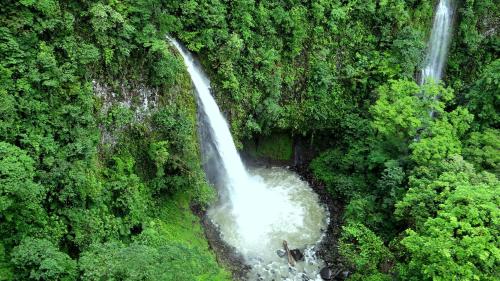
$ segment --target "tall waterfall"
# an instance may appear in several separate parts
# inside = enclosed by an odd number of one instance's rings
[[[248,279],[253,280],[314,280],[320,280],[319,269],[323,266],[323,262],[315,257],[313,248],[321,239],[328,222],[328,218],[325,208],[318,203],[317,195],[296,174],[281,168],[248,170],[244,165],[234,144],[228,125],[210,92],[210,82],[190,53],[183,48],[176,40],[168,38],[183,58],[196,90],[201,122],[202,129],[202,154],[213,154],[210,161],[204,167],[209,178],[215,174],[215,181],[219,191],[222,195],[217,205],[210,208],[208,215],[219,228],[223,239],[242,253],[252,267]],[[287,260],[277,255],[276,251],[282,249],[283,240],[288,241],[289,246],[304,249],[305,261],[298,263],[294,268],[289,268]]]
[[[216,151],[227,176],[229,177],[227,183],[229,184],[230,192],[234,191],[235,186],[243,188],[248,180],[249,176],[237,151],[227,123],[220,111],[218,106],[215,101],[210,92],[210,81],[203,72],[196,64],[194,59],[191,54],[186,51],[176,40],[170,39],[171,43],[175,46],[183,58],[196,90],[200,104],[206,114],[212,133],[213,140],[216,147]]]
[[[454,6],[453,0],[440,0],[438,4],[433,23],[430,39],[428,43],[428,49],[425,61],[425,65],[421,71],[420,84],[423,84],[431,79],[436,82],[441,80],[446,61],[448,51],[452,33]]]

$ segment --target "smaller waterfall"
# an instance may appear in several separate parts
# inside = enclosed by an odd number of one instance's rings
[[[428,49],[425,61],[425,65],[421,71],[420,84],[423,84],[430,80],[437,82],[441,80],[446,61],[448,51],[452,33],[454,6],[453,0],[440,0],[438,4],[433,23],[430,39],[428,43]]]

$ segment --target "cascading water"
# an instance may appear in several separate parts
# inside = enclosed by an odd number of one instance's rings
[[[198,99],[201,123],[206,125],[202,134],[202,152],[204,153],[205,169],[209,178],[215,176],[215,183],[222,194],[218,204],[214,206],[208,211],[208,215],[219,228],[223,239],[242,253],[252,268],[248,276],[249,280],[314,280],[321,280],[318,273],[323,264],[314,254],[313,248],[321,239],[328,223],[327,213],[324,207],[320,206],[317,196],[296,174],[281,168],[257,169],[248,172],[237,151],[227,124],[210,92],[210,82],[193,58],[175,39],[168,39],[175,46],[183,58],[196,90]],[[290,248],[300,248],[304,250],[305,261],[297,263],[296,267],[289,267],[286,258],[279,257],[276,252],[281,249],[283,240],[287,241]]]
[[[438,4],[433,23],[430,39],[428,43],[428,50],[425,61],[425,65],[421,71],[420,84],[423,84],[430,80],[437,82],[441,80],[446,61],[448,51],[452,33],[454,6],[453,0],[440,0]]]

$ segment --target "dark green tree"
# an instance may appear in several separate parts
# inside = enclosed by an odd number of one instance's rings
[[[12,263],[14,267],[15,280],[29,280],[46,281],[50,280],[59,281],[72,281],[77,280],[77,265],[75,261],[70,258],[67,254],[60,252],[56,246],[50,241],[43,239],[26,238],[12,251]]]

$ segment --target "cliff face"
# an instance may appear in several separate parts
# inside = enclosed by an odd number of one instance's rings
[[[100,108],[97,112],[97,118],[101,121],[99,125],[101,136],[100,145],[114,146],[117,142],[118,134],[134,124],[147,123],[147,118],[151,117],[152,113],[158,111],[158,104],[159,96],[158,89],[150,88],[143,84],[128,86],[120,84],[116,92],[108,85],[99,81],[93,80],[93,88],[95,96]]]

